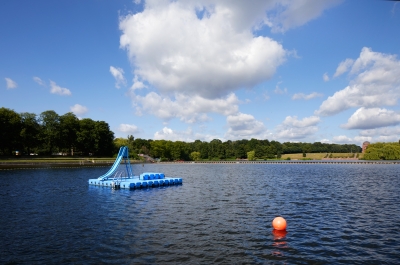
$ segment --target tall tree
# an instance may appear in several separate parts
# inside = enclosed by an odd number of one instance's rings
[[[95,151],[96,155],[103,156],[108,156],[112,155],[114,148],[113,139],[114,141],[114,134],[110,129],[108,123],[107,123],[103,121],[96,121],[95,124]]]
[[[79,150],[85,155],[87,155],[90,153],[94,153],[95,151],[96,136],[95,131],[95,127],[96,127],[95,123],[92,119],[86,118],[79,121],[80,126],[80,130],[77,134],[77,142]]]
[[[73,150],[76,148],[77,144],[77,134],[79,130],[79,120],[76,116],[76,115],[71,112],[69,112],[59,117],[60,123],[60,141],[61,147],[64,152],[72,152],[69,154],[73,155]]]
[[[21,123],[21,119],[20,115],[13,110],[6,108],[2,107],[0,110],[0,152],[5,155],[11,155],[12,151],[18,151],[14,150],[20,146],[20,133],[22,125]]]
[[[60,125],[59,116],[56,112],[52,110],[48,110],[41,113],[39,117],[39,121],[41,126],[41,136],[44,147],[45,153],[50,154],[51,154],[57,149],[58,152],[57,146],[58,148],[60,144]]]
[[[29,154],[31,153],[32,149],[37,149],[39,145],[39,139],[40,127],[39,123],[37,119],[37,115],[33,113],[29,113],[25,112],[26,113],[21,113],[21,117],[22,127],[20,134],[21,140],[22,145],[24,146],[24,150]]]

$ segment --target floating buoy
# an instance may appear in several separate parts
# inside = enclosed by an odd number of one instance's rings
[[[274,229],[279,230],[286,230],[287,224],[285,219],[281,217],[277,217],[272,221],[272,225]]]

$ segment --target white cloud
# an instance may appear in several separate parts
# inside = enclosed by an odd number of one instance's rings
[[[346,144],[353,143],[354,141],[353,139],[348,137],[344,135],[340,135],[338,136],[334,136],[333,138],[333,142],[336,143]]]
[[[124,72],[122,68],[118,68],[111,66],[110,67],[110,72],[116,80],[115,87],[119,89],[122,86],[120,85],[126,86],[126,80],[124,76]]]
[[[191,129],[189,129],[186,131],[175,131],[170,128],[166,127],[165,127],[160,131],[156,132],[154,135],[154,139],[157,140],[163,140],[180,141],[184,141],[188,139],[190,140],[188,142],[194,141],[190,138],[192,138],[192,133]]]
[[[51,87],[50,91],[52,94],[65,95],[69,95],[67,96],[71,95],[71,93],[69,89],[65,88],[63,88],[59,86],[53,81],[50,80],[50,87]]]
[[[188,95],[198,95],[204,98],[217,98],[228,94],[240,88],[251,87],[271,78],[278,67],[285,61],[287,53],[279,43],[267,37],[260,36],[255,37],[251,29],[264,19],[266,8],[273,5],[264,1],[254,2],[254,6],[243,2],[219,1],[167,1],[153,0],[146,2],[145,9],[141,12],[122,17],[120,21],[120,27],[122,34],[120,41],[121,48],[127,49],[129,57],[135,68],[134,73],[141,80],[147,82],[164,93],[180,93]],[[197,16],[196,11],[204,11],[205,15],[200,20]]]
[[[323,95],[323,94],[315,92],[312,93],[307,95],[306,95],[302,93],[298,93],[293,95],[292,98],[294,100],[302,100],[300,99],[308,100],[318,97],[322,97]]]
[[[394,139],[391,141],[398,141],[400,138],[400,126],[394,126],[392,127],[386,127],[382,128],[374,129],[363,130],[359,132],[359,135],[362,137],[369,137],[371,140],[373,136],[374,138],[375,139],[385,138],[389,138]]]
[[[154,92],[151,92],[144,96],[137,95],[131,92],[132,101],[135,105],[138,113],[146,112],[147,113],[152,114],[164,120],[169,120],[176,117],[182,121],[188,123],[203,122],[211,119],[207,115],[207,113],[217,113],[225,116],[234,114],[238,112],[238,107],[239,101],[235,94],[230,94],[224,98],[214,99],[208,99],[197,96],[188,96],[181,94],[176,94],[174,98],[164,97]]]
[[[263,123],[257,120],[252,115],[241,113],[234,115],[228,115],[227,120],[228,130],[225,135],[225,138],[231,140],[241,139],[260,138],[264,138],[267,133],[267,129],[265,127]]]
[[[296,1],[278,0],[271,1],[254,0],[250,6],[246,1],[214,0],[148,0],[143,2],[145,10],[120,17],[119,27],[121,31],[120,48],[126,50],[133,67],[134,80],[131,89],[132,101],[138,115],[149,113],[165,120],[176,118],[188,123],[200,122],[209,120],[208,112],[229,116],[238,115],[238,100],[233,92],[239,89],[250,88],[272,78],[278,67],[284,63],[288,56],[296,56],[296,51],[286,51],[280,43],[264,35],[259,37],[255,31],[268,27],[275,31],[284,31],[304,24],[322,14],[323,11],[341,2],[341,0],[329,0],[316,2],[312,0],[300,0]],[[277,86],[274,93],[287,94],[287,88],[281,89]],[[152,91],[144,95],[136,91],[146,87]]]
[[[341,144],[355,144],[361,146],[363,142],[368,141],[372,142],[372,137],[358,136],[356,136],[352,138],[345,135],[340,135],[338,136],[334,136],[332,139],[332,143]],[[354,152],[356,151],[354,150],[353,150]]]
[[[359,136],[355,136],[353,139],[353,143],[359,144],[361,146],[363,142],[367,141],[372,142],[372,137]]]
[[[280,85],[276,85],[276,87],[274,91],[275,94],[287,94],[287,88],[282,89],[278,86]]]
[[[282,124],[288,126],[299,128],[301,128],[313,126],[317,125],[320,122],[320,118],[316,116],[312,116],[303,118],[302,120],[298,120],[296,116],[287,116],[283,122]]]
[[[391,127],[386,127],[375,129],[361,130],[358,135],[352,138],[345,135],[341,135],[333,137],[333,142],[341,144],[357,144],[361,146],[363,142],[367,141],[372,142],[398,142],[400,138],[400,126],[393,126]]]
[[[337,77],[348,71],[352,66],[354,62],[352,59],[346,59],[345,61],[341,62],[337,68],[335,73],[333,77]]]
[[[133,85],[131,86],[131,90],[135,90],[145,88],[146,86],[142,81],[141,82],[137,76],[135,76],[133,80]]]
[[[330,79],[328,74],[326,73],[324,73],[323,76],[323,80],[326,82],[328,82]]]
[[[75,105],[70,107],[70,111],[79,116],[82,115],[86,114],[88,111],[87,107],[83,106],[79,104],[75,104]]]
[[[300,120],[295,116],[287,116],[281,124],[276,127],[276,132],[275,137],[279,139],[288,139],[292,140],[297,139],[301,139],[309,137],[316,133],[318,130],[317,124],[320,122],[320,118],[316,116],[312,116],[304,118]]]
[[[38,84],[42,86],[46,86],[45,82],[40,79],[42,78],[37,77],[33,77],[33,80]]]
[[[374,138],[373,139],[374,142],[398,142],[400,139],[398,133],[397,135],[393,135],[387,136],[381,135]]]
[[[119,131],[124,133],[128,133],[132,134],[137,133],[141,131],[136,125],[130,124],[120,124],[118,128]]]
[[[196,140],[200,140],[209,142],[213,140],[213,139],[217,139],[219,138],[215,135],[208,134],[204,134],[197,132],[196,133],[189,127],[187,130],[183,131],[174,130],[170,128],[166,127],[165,126],[162,130],[158,131],[154,134],[154,139],[157,140],[164,140],[177,141],[192,142]]]
[[[274,9],[270,13],[269,21],[273,31],[278,31],[283,32],[291,28],[294,28],[305,24],[309,21],[316,18],[321,15],[323,11],[336,5],[342,2],[343,0],[314,1],[310,0],[299,0],[293,1],[279,0],[277,1],[273,1],[275,4]]]
[[[391,106],[396,105],[400,95],[400,62],[395,55],[390,55],[374,52],[369,48],[364,47],[361,52],[359,58],[354,62],[350,71],[350,75],[356,75],[347,87],[342,90],[338,91],[323,102],[320,107],[315,113],[317,115],[330,116],[338,113],[350,108],[357,107],[373,108],[385,106]]]
[[[349,129],[372,129],[382,127],[391,126],[395,125],[400,124],[400,113],[391,110],[376,108],[367,108],[361,107],[349,118],[346,124],[341,125],[342,128]]]
[[[9,78],[5,78],[6,82],[7,89],[13,89],[17,87],[18,86],[16,82]]]

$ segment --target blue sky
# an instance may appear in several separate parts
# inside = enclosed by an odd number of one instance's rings
[[[394,1],[328,0],[324,1],[304,0],[293,1],[279,0],[248,1],[208,0],[160,0],[138,1],[117,0],[55,1],[46,0],[32,1],[0,1],[0,78],[0,106],[20,112],[40,113],[47,110],[55,110],[60,116],[71,111],[81,118],[106,121],[117,138],[133,134],[135,138],[176,140],[187,141],[220,139],[224,141],[251,138],[298,142],[352,143],[361,145],[363,141],[399,141],[400,135],[400,3]]]

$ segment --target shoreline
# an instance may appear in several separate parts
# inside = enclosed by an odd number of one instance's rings
[[[400,164],[400,160],[393,160],[389,161],[383,160],[367,160],[333,159],[331,160],[293,160],[259,161],[190,161],[168,162],[159,162],[153,164],[174,164],[176,165],[183,164],[366,164]],[[110,161],[93,162],[91,161],[80,161],[78,162],[0,162],[0,170],[32,169],[57,168],[73,168],[96,167],[111,167],[114,163]],[[131,164],[142,164],[142,162],[131,162]],[[146,164],[152,164],[154,163],[143,163]]]

